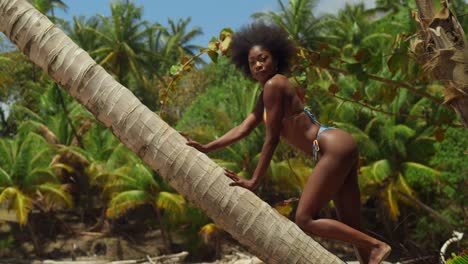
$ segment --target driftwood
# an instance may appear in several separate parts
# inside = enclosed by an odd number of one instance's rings
[[[188,252],[184,251],[179,253],[154,257],[146,256],[148,257],[140,259],[134,260],[124,260],[118,261],[100,260],[92,259],[86,260],[68,261],[64,261],[46,260],[41,263],[46,264],[161,264],[180,263],[184,263],[185,258],[188,256]]]
[[[460,117],[465,128],[468,128],[468,46],[464,31],[458,20],[456,15],[449,10],[449,0],[442,0],[442,8],[436,14],[432,0],[416,0],[419,12],[413,14],[421,29],[416,40],[412,43],[411,48],[423,70],[444,85],[445,89],[445,97],[444,104],[451,106]]]

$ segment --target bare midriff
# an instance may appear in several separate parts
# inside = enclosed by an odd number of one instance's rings
[[[293,116],[284,118],[282,122],[282,126],[281,137],[289,144],[299,149],[308,154],[312,154],[312,143],[314,140],[318,131],[319,127],[318,125],[312,123],[308,116],[305,113],[301,112]]]

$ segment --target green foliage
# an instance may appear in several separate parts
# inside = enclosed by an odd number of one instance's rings
[[[5,238],[1,239],[0,240],[0,249],[9,249],[14,247],[14,243],[15,241],[12,235],[10,235]]]
[[[269,20],[283,27],[300,47],[291,79],[306,91],[306,104],[311,106],[324,124],[331,124],[351,133],[358,143],[361,156],[360,182],[362,199],[369,202],[366,206],[382,206],[377,217],[388,225],[411,231],[401,235],[398,242],[412,240],[423,248],[437,249],[452,230],[424,212],[414,201],[423,203],[447,218],[457,229],[465,224],[467,160],[466,150],[468,134],[464,129],[453,127],[455,113],[433,100],[443,97],[443,87],[436,83],[430,83],[408,51],[410,40],[418,27],[410,13],[416,8],[414,2],[378,0],[375,9],[365,9],[363,4],[347,5],[335,15],[314,16],[315,0],[278,0],[278,10],[254,14],[253,18]],[[201,210],[191,206],[114,137],[109,130],[95,123],[90,114],[54,85],[20,53],[9,49],[1,50],[0,69],[0,138],[0,201],[16,211],[21,224],[26,223],[28,214],[36,203],[46,209],[76,205],[67,191],[73,183],[80,186],[74,194],[88,197],[93,208],[105,208],[109,218],[124,218],[135,208],[145,205],[154,209],[154,218],[161,212],[160,227],[178,231],[194,254],[204,245],[201,240],[219,232]],[[237,125],[252,111],[261,89],[234,69],[227,61],[232,30],[226,28],[203,49],[191,42],[203,31],[198,27],[189,28],[191,18],[169,19],[167,28],[156,22],[152,24],[142,19],[143,8],[119,1],[111,5],[111,15],[74,18],[73,24],[67,28],[73,39],[134,92],[150,109],[157,110],[164,104],[164,117],[179,130],[185,131],[201,142],[211,141]],[[257,193],[269,202],[299,196],[311,169],[309,160],[280,144],[268,170],[266,180]],[[224,150],[209,154],[220,165],[231,169],[249,178],[257,163],[265,132],[259,127],[246,139]],[[466,2],[456,0],[452,6],[466,32],[468,18]],[[65,8],[63,1],[32,1],[54,20],[53,8]],[[204,64],[195,53],[208,53],[214,63]],[[280,204],[277,209],[288,216],[293,206]],[[201,64],[201,70],[193,70]]]
[[[294,41],[303,45],[313,45],[317,42],[318,34],[321,30],[320,20],[316,18],[312,12],[318,1],[314,0],[295,0],[289,1],[285,4],[282,0],[278,0],[277,2],[280,8],[279,12],[270,11],[268,12],[261,12],[253,14],[252,17],[256,19],[262,19],[271,21],[284,28]]]
[[[89,52],[96,50],[100,47],[100,41],[95,35],[93,31],[88,30],[89,28],[93,29],[97,29],[101,26],[101,22],[98,17],[94,16],[87,18],[82,16],[78,17],[73,17],[73,27],[64,28],[71,37],[75,43],[85,50]]]
[[[466,194],[468,170],[466,164],[468,164],[467,145],[468,147],[468,131],[463,128],[447,128],[444,141],[435,143],[436,153],[431,160],[431,164],[441,171],[440,179],[441,183],[441,188],[445,201],[441,205],[442,208],[448,203],[455,205],[456,211],[460,212],[460,218],[466,217],[463,212],[467,205],[467,199]]]
[[[102,26],[99,28],[86,27],[85,29],[93,33],[98,40],[98,49],[91,51],[91,55],[95,56],[96,60],[116,75],[119,81],[125,85],[128,83],[127,76],[130,72],[138,77],[141,72],[141,66],[144,60],[144,55],[148,51],[144,44],[144,38],[148,30],[146,21],[141,21],[142,11],[142,7],[137,7],[132,3],[126,4],[122,2],[116,2],[111,4],[111,17],[100,16]]]
[[[466,14],[468,13],[468,4],[466,1],[462,0],[453,0],[455,1],[451,1],[451,5],[450,7],[451,11],[455,14],[462,27],[464,32],[468,32],[468,18]]]
[[[71,207],[72,203],[71,197],[64,186],[60,183],[60,179],[55,175],[50,165],[50,161],[53,154],[45,140],[37,134],[24,131],[26,132],[18,134],[14,139],[4,138],[0,139],[0,204],[6,204],[7,208],[15,211],[17,216],[18,222],[22,225],[26,224],[28,219],[28,215],[34,204],[40,204],[46,208],[53,208],[62,206]]]
[[[451,259],[447,260],[446,264],[468,264],[468,254],[461,255],[459,256],[455,254],[453,254]]]
[[[62,0],[29,0],[34,6],[34,7],[42,13],[48,16],[50,20],[54,22],[55,23],[59,23],[64,21],[54,15],[54,10],[57,8],[61,9],[65,11],[66,11],[68,7],[67,6]]]
[[[175,127],[179,130],[186,132],[201,142],[208,142],[223,134],[233,127],[241,123],[246,116],[253,110],[260,91],[259,87],[246,79],[230,65],[225,62],[221,62],[213,69],[207,69],[214,78],[207,88],[205,93],[193,101],[192,105],[187,108],[182,118]],[[248,138],[226,149],[213,153],[213,157],[218,159],[219,164],[229,167],[242,174],[250,176],[255,168],[254,158],[260,152],[261,148],[262,130],[256,129]]]
[[[242,74],[236,71],[233,65],[229,65],[225,60],[219,62],[216,66],[212,66],[206,69],[209,75],[214,76],[207,85],[206,92],[193,100],[192,104],[188,106],[182,118],[177,125],[177,129],[182,130],[193,129],[193,126],[211,126],[214,119],[222,123],[216,125],[216,129],[223,130],[229,129],[232,123],[238,124],[242,121],[246,114],[252,112],[258,90],[258,87],[254,84],[243,77]],[[227,122],[228,117],[233,122]]]

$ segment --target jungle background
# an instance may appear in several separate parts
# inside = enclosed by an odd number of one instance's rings
[[[453,110],[442,104],[443,86],[424,73],[409,48],[419,30],[411,12],[418,9],[413,1],[401,0],[395,1],[377,0],[375,8],[367,9],[363,4],[347,5],[335,14],[313,15],[316,0],[278,0],[276,11],[252,14],[252,18],[276,23],[285,29],[300,49],[290,79],[304,95],[305,104],[311,106],[324,124],[335,126],[350,132],[358,142],[360,151],[360,178],[363,221],[367,232],[389,243],[394,248],[389,260],[435,261],[444,242],[451,237],[454,230],[467,232],[468,133]],[[120,259],[141,254],[164,254],[189,251],[188,261],[207,261],[219,258],[224,243],[236,243],[200,210],[187,202],[122,144],[88,112],[63,91],[43,72],[1,36],[0,44],[0,259],[21,259],[68,258],[95,254]],[[228,29],[203,46],[193,45],[193,37],[202,34],[202,29],[191,24],[191,18],[169,19],[167,26],[142,20],[143,8],[130,1],[115,1],[110,4],[111,16],[76,17],[70,22],[54,15],[54,10],[68,8],[64,0],[31,0],[35,6],[52,20],[120,82],[131,90],[147,106],[172,126],[201,142],[209,142],[240,123],[252,109],[261,88],[245,77],[228,62],[229,50],[223,48],[224,38],[232,32]],[[310,158],[283,144],[276,151],[265,180],[255,193],[293,221],[297,199],[314,165]],[[226,149],[208,154],[219,164],[247,177],[253,173],[263,144],[264,128],[260,126],[246,139]],[[464,30],[468,32],[468,4],[462,0],[455,0],[451,6]],[[352,249],[345,244],[322,241],[333,252],[345,258],[352,256]],[[467,238],[449,247],[447,255],[467,253]],[[336,217],[331,203],[321,213],[323,217]],[[134,245],[131,253],[122,251],[122,244]],[[210,55],[198,57],[200,51]]]

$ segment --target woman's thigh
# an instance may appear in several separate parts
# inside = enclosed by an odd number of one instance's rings
[[[297,214],[303,216],[316,217],[321,208],[329,201],[334,198],[339,190],[340,190],[353,166],[354,159],[351,157],[333,155],[330,153],[325,153],[320,159],[313,170],[304,188],[298,205]]]

